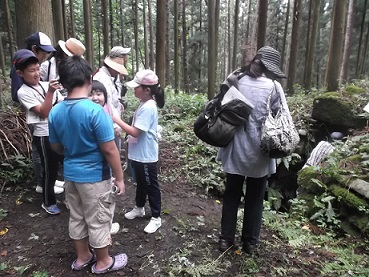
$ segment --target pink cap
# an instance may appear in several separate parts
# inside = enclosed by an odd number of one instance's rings
[[[127,86],[133,88],[143,85],[149,86],[158,84],[158,77],[155,73],[154,71],[147,69],[145,70],[144,70],[137,72],[133,80],[130,81],[126,83]]]

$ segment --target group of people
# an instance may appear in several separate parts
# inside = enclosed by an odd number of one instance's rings
[[[11,71],[12,87],[12,98],[24,108],[32,137],[34,150],[38,154],[41,166],[35,172],[43,194],[42,207],[48,214],[57,215],[61,212],[57,204],[54,186],[57,178],[59,162],[63,163],[65,202],[70,213],[69,222],[69,235],[73,240],[77,258],[71,265],[72,269],[79,271],[90,265],[93,273],[99,274],[122,269],[127,265],[127,254],[109,255],[108,247],[111,243],[113,220],[116,198],[126,192],[120,156],[121,136],[123,130],[128,136],[128,157],[137,182],[135,205],[133,209],[125,214],[125,218],[132,219],[145,215],[145,205],[148,197],[152,218],[144,229],[146,233],[155,233],[161,226],[161,194],[157,176],[158,148],[157,130],[158,126],[158,108],[164,107],[164,90],[160,87],[157,75],[151,70],[140,70],[132,80],[123,85],[123,76],[128,74],[125,65],[130,48],[115,46],[105,58],[101,67],[94,73],[89,63],[83,57],[86,48],[77,38],[71,38],[66,41],[59,41],[58,45],[54,48],[49,37],[40,31],[26,38],[27,47],[16,52],[13,57],[13,66]],[[121,95],[125,85],[132,88],[140,103],[133,117],[132,124],[128,124],[122,120],[123,105]]]
[[[158,178],[158,108],[164,107],[164,92],[154,71],[148,69],[137,72],[134,79],[124,84],[121,77],[128,74],[125,64],[130,49],[119,46],[113,47],[96,73],[83,57],[85,46],[78,40],[72,37],[66,41],[59,41],[57,47],[52,46],[50,40],[45,34],[39,32],[28,37],[28,48],[17,51],[13,57],[12,82],[12,91],[26,111],[27,122],[30,126],[36,151],[40,155],[42,175],[38,173],[42,180],[43,201],[42,207],[49,214],[59,214],[60,210],[56,204],[54,187],[59,161],[63,158],[63,171],[66,203],[70,211],[69,234],[73,240],[77,258],[72,265],[72,270],[81,270],[92,264],[92,272],[98,274],[121,269],[127,264],[127,254],[109,256],[108,247],[111,243],[111,234],[116,197],[124,193],[125,186],[120,158],[121,136],[123,130],[128,136],[128,156],[137,184],[134,208],[124,215],[129,220],[145,215],[145,204],[148,197],[152,219],[144,229],[145,233],[155,233],[161,226],[161,196]],[[262,218],[263,202],[268,176],[276,172],[276,161],[260,148],[260,138],[263,121],[268,114],[267,105],[269,100],[271,109],[275,115],[282,104],[287,106],[282,86],[276,79],[286,77],[280,68],[280,53],[272,47],[266,46],[258,50],[253,60],[240,70],[244,73],[238,82],[239,90],[254,106],[245,125],[237,131],[232,141],[225,147],[219,149],[217,159],[222,162],[226,177],[219,242],[219,251],[225,251],[236,245],[237,213],[242,195],[245,199],[241,241],[243,250],[252,255],[259,240]],[[140,102],[130,125],[122,120],[123,105],[121,98],[125,86],[132,88]],[[49,53],[51,58],[44,61]],[[246,179],[245,194],[243,187]]]

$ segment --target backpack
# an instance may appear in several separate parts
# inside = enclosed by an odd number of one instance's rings
[[[222,105],[222,101],[229,88],[233,86],[238,89],[238,80],[246,75],[238,70],[233,72],[220,87],[220,92],[211,100],[206,104],[203,110],[194,122],[194,132],[198,138],[211,145],[218,147],[225,147],[233,138],[238,128],[242,126],[247,121],[248,117],[251,112],[253,107],[241,100],[236,98],[231,100],[225,104]]]

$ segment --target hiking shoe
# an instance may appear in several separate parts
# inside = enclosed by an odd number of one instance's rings
[[[65,189],[64,188],[64,183],[65,185],[64,181],[62,181],[56,180],[54,186],[57,187]]]
[[[42,207],[47,213],[52,215],[56,215],[60,214],[60,210],[57,206],[56,204],[48,206],[47,206],[43,204],[42,203]]]
[[[59,186],[54,186],[54,193],[56,194],[60,194],[64,192],[64,188],[58,187]],[[43,193],[43,188],[40,186],[36,186],[36,192],[39,193]]]
[[[161,219],[160,217],[156,218],[152,217],[148,225],[145,227],[144,232],[149,233],[149,234],[153,233],[157,231],[157,229],[161,227]]]
[[[125,218],[130,220],[135,218],[138,217],[142,217],[146,214],[145,213],[144,207],[139,207],[135,206],[131,211],[125,214]]]

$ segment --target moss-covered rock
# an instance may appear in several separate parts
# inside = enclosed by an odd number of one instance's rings
[[[325,185],[321,186],[312,180],[315,180],[313,179],[320,180],[321,172],[319,168],[311,166],[304,168],[298,172],[298,176],[297,180],[298,186],[311,193],[316,194],[320,194],[324,192],[326,190]]]
[[[366,124],[366,119],[360,117],[354,113],[355,108],[353,103],[349,97],[343,97],[341,93],[335,92],[326,92],[319,96],[314,99],[312,114],[312,118],[319,121],[324,122],[331,125],[337,126],[341,126],[345,128],[363,128]]]
[[[347,85],[344,90],[345,94],[346,94],[350,96],[358,94],[361,94],[366,92],[365,89],[358,87],[352,84],[348,85]]]
[[[369,215],[365,214],[366,215],[353,215],[348,218],[348,221],[363,233],[363,234],[368,235],[369,233]]]
[[[341,201],[346,205],[358,211],[362,210],[363,208],[365,209],[369,209],[369,205],[367,201],[359,197],[354,193],[350,191],[346,188],[341,187],[338,185],[330,185],[329,190],[335,197]]]

